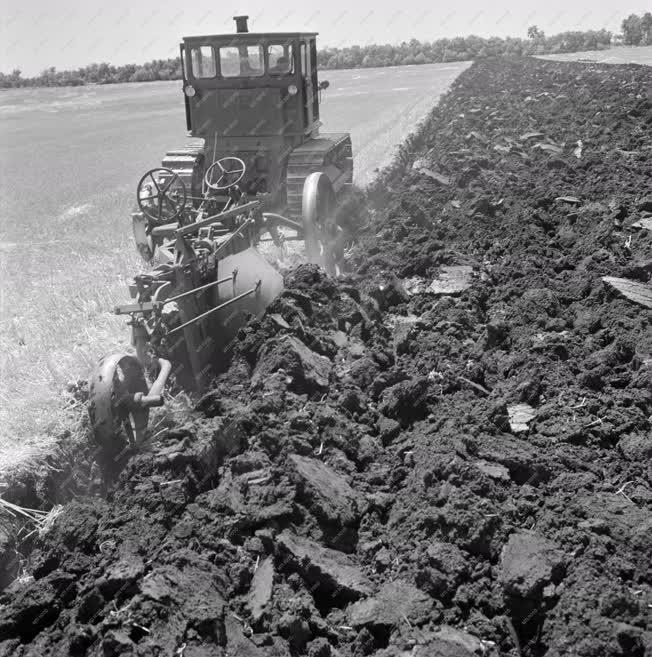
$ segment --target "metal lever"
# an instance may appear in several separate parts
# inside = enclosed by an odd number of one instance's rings
[[[140,392],[134,394],[132,400],[132,405],[142,408],[156,407],[164,404],[162,393],[166,382],[172,369],[172,365],[170,361],[159,357],[158,361],[160,368],[158,375],[149,390],[147,394]]]
[[[254,287],[227,301],[219,305],[214,307],[183,324],[172,329],[168,333],[169,336],[176,332],[180,331],[197,322],[202,320],[211,314],[224,308],[245,297],[257,292],[261,285],[261,280],[258,280]]]

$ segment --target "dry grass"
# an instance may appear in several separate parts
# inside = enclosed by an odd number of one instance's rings
[[[55,519],[59,516],[63,509],[63,505],[54,505],[49,511],[27,508],[12,503],[0,497],[0,509],[9,516],[14,519],[22,519],[27,521],[33,526],[32,530],[22,537],[23,541],[36,531],[41,535],[45,534],[52,526]]]
[[[0,324],[0,473],[41,458],[57,449],[57,438],[65,433],[82,437],[86,428],[86,406],[77,402],[65,392],[71,383],[87,377],[101,355],[113,351],[132,351],[126,318],[113,315],[112,307],[129,299],[126,284],[130,275],[146,267],[139,260],[131,241],[127,241],[119,248],[113,248],[110,259],[81,258],[39,287],[40,300],[36,303],[31,299],[9,292],[13,298],[7,303],[16,310]],[[285,265],[294,264],[302,259],[295,243],[290,243],[280,254]],[[276,251],[270,244],[264,251]]]
[[[81,244],[64,254],[59,262],[63,265],[55,269],[47,255],[41,263],[40,280],[33,281],[35,272],[16,271],[16,261],[5,253],[0,264],[0,273],[4,281],[14,281],[14,286],[3,286],[2,302],[3,314],[0,327],[0,471],[5,471],[28,459],[40,457],[56,448],[56,438],[64,432],[81,433],[85,411],[63,394],[69,382],[86,378],[100,356],[114,350],[129,350],[129,331],[124,318],[111,314],[115,304],[129,299],[125,283],[128,275],[142,269],[132,244],[125,239],[108,253],[95,257],[94,248]],[[32,262],[41,254],[29,254]]]
[[[126,233],[108,252],[99,253],[94,243],[82,241],[60,259],[66,265],[55,268],[53,259],[47,255],[40,263],[40,271],[21,272],[15,268],[15,259],[5,256],[0,263],[0,274],[5,279],[24,280],[24,286],[4,286],[2,306],[13,310],[4,314],[0,327],[0,473],[40,461],[43,456],[56,450],[58,438],[64,433],[81,439],[86,429],[86,408],[65,393],[70,384],[87,377],[101,356],[112,351],[132,351],[126,318],[112,314],[113,306],[129,299],[126,285],[133,274],[148,267],[137,256],[130,233]],[[289,243],[280,251],[270,244],[263,249],[270,258],[287,266],[303,260],[303,243]],[[170,410],[178,410],[178,399]],[[41,252],[41,245],[31,248]],[[42,276],[35,282],[35,274]],[[156,424],[155,413],[151,420]],[[16,256],[22,255],[14,248]]]

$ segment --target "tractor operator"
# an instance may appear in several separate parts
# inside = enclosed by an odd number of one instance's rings
[[[269,74],[285,74],[290,72],[290,63],[288,58],[284,56],[279,56],[276,61],[274,65],[269,69]]]

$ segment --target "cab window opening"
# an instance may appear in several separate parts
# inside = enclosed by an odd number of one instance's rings
[[[200,46],[191,48],[191,65],[193,77],[198,78],[214,78],[217,74],[215,55],[212,46]]]
[[[259,77],[264,75],[264,68],[263,49],[261,45],[258,44],[254,45],[227,46],[219,48],[220,66],[221,74],[223,78],[239,77]]]
[[[267,49],[268,61],[268,74],[275,76],[294,74],[294,52],[292,44],[270,44]]]
[[[309,73],[308,53],[306,43],[301,43],[300,51],[301,57],[301,72],[302,76],[306,77]]]

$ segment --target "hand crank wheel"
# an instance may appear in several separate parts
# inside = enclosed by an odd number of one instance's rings
[[[230,156],[216,160],[206,171],[204,178],[205,185],[209,188],[215,191],[226,190],[240,182],[244,176],[246,171],[246,167],[245,163],[242,159]]]
[[[187,197],[185,184],[179,175],[170,169],[162,168],[154,168],[145,173],[140,180],[137,187],[137,202],[140,209],[154,226],[170,223],[179,217],[185,208]]]

